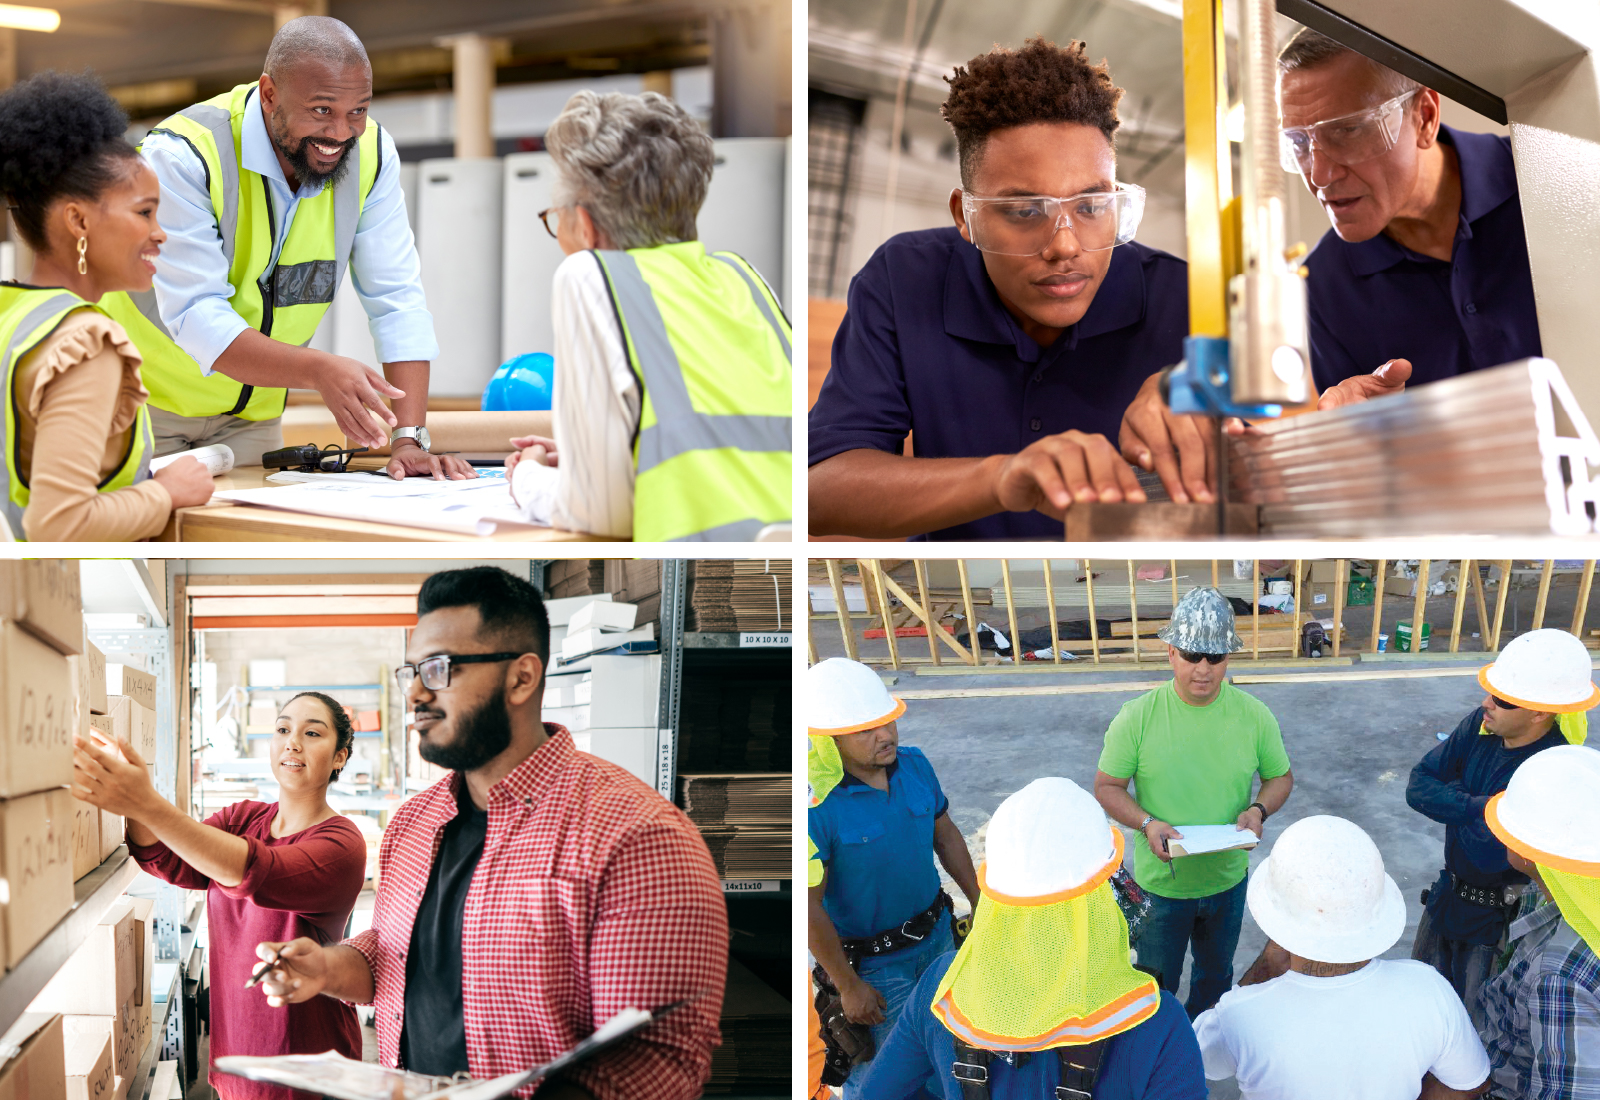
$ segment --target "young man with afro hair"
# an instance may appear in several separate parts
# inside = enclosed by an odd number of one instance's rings
[[[1091,63],[1081,42],[1061,47],[1034,36],[1019,51],[998,47],[955,69],[942,113],[957,137],[961,183],[949,196],[953,227],[898,234],[883,244],[852,281],[848,312],[834,340],[831,370],[809,419],[811,533],[946,539],[1060,538],[1065,511],[1074,501],[1142,501],[1137,480],[1112,443],[1127,407],[1147,378],[1181,359],[1188,318],[1185,262],[1131,240],[1142,206],[1143,190],[1116,183],[1115,137],[1120,96],[1105,62]],[[915,458],[904,455],[907,434],[915,434]]]

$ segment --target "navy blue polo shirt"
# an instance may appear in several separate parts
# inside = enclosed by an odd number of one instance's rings
[[[1435,381],[1542,354],[1528,254],[1509,139],[1494,135],[1468,133],[1441,125],[1439,139],[1457,150],[1461,176],[1461,209],[1450,262],[1417,254],[1383,233],[1363,243],[1344,242],[1331,228],[1307,257],[1310,334],[1314,380],[1323,390],[1346,378],[1370,373],[1389,359],[1404,358],[1412,363],[1411,385]]]
[[[847,773],[820,805],[808,809],[808,833],[828,871],[823,906],[839,935],[847,939],[865,938],[898,926],[930,907],[941,889],[933,851],[934,823],[949,807],[931,764],[919,749],[901,745],[896,763],[887,767],[889,791],[881,791]]]
[[[913,432],[916,457],[979,457],[1016,453],[1048,435],[1074,430],[1103,435],[1116,444],[1125,409],[1148,376],[1179,361],[1188,326],[1186,263],[1136,242],[1114,248],[1108,271],[1084,317],[1045,349],[1032,339],[1004,307],[984,267],[981,253],[952,227],[898,234],[881,246],[851,282],[846,315],[833,343],[831,368],[809,417],[809,465],[814,465],[843,452],[865,448],[901,455],[907,434]],[[1039,512],[999,514],[928,534],[932,539],[1062,538],[1062,523]]]
[[[1111,1038],[1105,1047],[1094,1093],[1095,1100],[1205,1100],[1208,1093],[1198,1041],[1183,1007],[1171,993],[1162,991],[1158,1010],[1150,1019]],[[857,1070],[849,1091],[876,1100],[912,1100],[930,1093],[941,1100],[962,1100],[963,1090],[951,1071],[956,1060],[953,1036],[930,1010],[939,985],[956,957],[954,951],[936,961],[923,973],[888,1039],[870,1062]],[[1031,1054],[1025,1065],[1015,1069],[998,1058],[989,1065],[989,1100],[1036,1100],[1053,1096],[1060,1081],[1060,1058],[1053,1049]]]

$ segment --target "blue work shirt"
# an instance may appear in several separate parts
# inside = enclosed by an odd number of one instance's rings
[[[914,433],[914,453],[919,458],[976,457],[1016,453],[1047,436],[1073,430],[1103,435],[1116,444],[1124,412],[1145,379],[1180,360],[1188,324],[1186,263],[1136,242],[1114,248],[1106,275],[1083,319],[1061,333],[1050,347],[1041,347],[1003,306],[983,264],[982,254],[951,227],[898,234],[879,248],[850,284],[847,313],[834,338],[831,368],[809,417],[809,465],[850,450],[867,449],[903,455],[907,434]],[[1062,539],[1062,523],[1036,511],[998,514],[921,536],[933,539]]]
[[[1199,1045],[1185,1010],[1172,994],[1162,991],[1158,1011],[1151,1019],[1107,1041],[1094,1094],[1095,1100],[1204,1100],[1208,1095]],[[942,1100],[963,1100],[960,1084],[950,1072],[956,1060],[954,1038],[930,1009],[938,987],[957,954],[952,951],[928,967],[889,1038],[859,1077],[851,1077],[849,1092],[875,1100],[907,1100],[918,1095],[921,1087]],[[1060,1059],[1054,1050],[1032,1053],[1024,1066],[1015,1069],[997,1057],[989,1064],[989,1100],[1042,1100],[1053,1096],[1060,1081]]]
[[[1505,790],[1516,768],[1535,753],[1568,743],[1554,726],[1542,739],[1516,749],[1507,749],[1499,736],[1480,734],[1484,713],[1480,706],[1462,720],[1447,740],[1434,747],[1412,770],[1405,796],[1411,808],[1446,826],[1445,868],[1470,884],[1491,889],[1523,885],[1529,880],[1510,866],[1504,844],[1488,829],[1484,810],[1491,796]],[[1458,899],[1447,880],[1440,880],[1432,889],[1426,909],[1440,937],[1465,943],[1490,945],[1498,943],[1505,923],[1502,913]]]
[[[1465,132],[1442,126],[1438,137],[1458,152],[1462,203],[1450,262],[1418,254],[1383,233],[1361,243],[1343,242],[1331,228],[1306,258],[1313,376],[1320,390],[1347,378],[1370,373],[1393,357],[1412,362],[1411,385],[1439,380],[1541,354],[1541,344],[1518,189],[1508,138]]]
[[[901,745],[896,763],[888,766],[888,792],[878,790],[847,773],[819,806],[808,809],[808,833],[828,871],[823,904],[841,939],[865,938],[896,927],[932,906],[941,888],[933,851],[934,823],[949,807],[931,764],[920,749]]]

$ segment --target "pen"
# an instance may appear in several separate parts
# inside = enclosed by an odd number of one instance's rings
[[[1169,838],[1163,836],[1162,840],[1163,846],[1163,852],[1168,855],[1167,864],[1168,862],[1169,872],[1174,882],[1176,880],[1175,867],[1172,862],[1172,858],[1170,855]]]
[[[264,963],[252,975],[245,988],[252,988],[259,984],[278,964],[281,960],[281,947],[272,960]]]

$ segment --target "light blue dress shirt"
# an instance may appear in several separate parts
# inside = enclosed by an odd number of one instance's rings
[[[212,373],[217,359],[248,325],[231,306],[232,287],[207,186],[206,168],[186,141],[169,134],[150,134],[141,150],[162,184],[158,220],[169,236],[157,261],[154,287],[160,314],[174,341],[195,359],[206,376]],[[382,363],[435,359],[439,351],[420,278],[420,265],[399,184],[400,159],[390,134],[380,130],[381,167],[364,206],[349,259],[351,282],[365,309],[378,358]],[[263,177],[277,228],[271,259],[275,265],[300,201],[321,192],[304,187],[292,193],[280,167],[256,94],[248,102],[241,133],[241,166]]]

